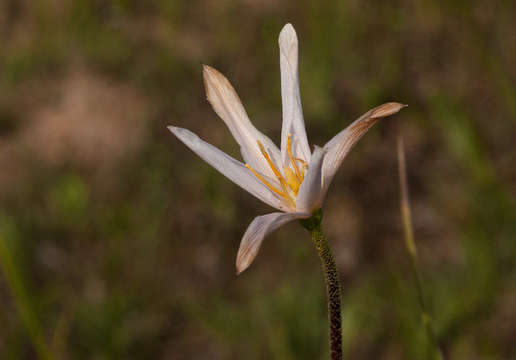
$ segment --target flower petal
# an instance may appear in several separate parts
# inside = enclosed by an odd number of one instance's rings
[[[257,171],[270,177],[274,177],[273,172],[262,154],[257,143],[259,140],[268,152],[273,161],[279,161],[280,157],[280,153],[277,147],[270,139],[255,128],[252,124],[235,90],[226,77],[215,69],[207,65],[203,65],[203,76],[207,98],[210,103],[217,114],[225,123],[241,148],[241,153],[245,161],[249,164]]]
[[[323,196],[324,196],[337,171],[346,155],[360,138],[380,119],[395,114],[407,105],[394,102],[390,102],[379,106],[369,111],[356,120],[330,140],[323,148],[328,151],[324,159],[323,170]]]
[[[167,128],[188,147],[205,161],[232,181],[262,201],[275,208],[282,211],[289,211],[288,207],[280,197],[274,193],[261,182],[240,162],[208,143],[199,138],[198,136],[186,129],[170,126]]]
[[[322,195],[323,178],[322,177],[322,168],[325,156],[325,149],[315,146],[314,152],[312,155],[305,178],[300,187],[296,200],[296,207],[297,211],[306,212],[310,213],[315,210],[321,208],[323,200]]]
[[[299,86],[298,67],[298,41],[296,33],[291,24],[286,24],[281,31],[279,36],[280,58],[281,82],[281,88],[283,119],[281,139],[281,153],[284,168],[289,165],[289,159],[287,149],[288,139],[288,135],[292,134],[292,152],[294,156],[309,162],[311,156],[306,133],[303,116]]]
[[[236,260],[236,265],[237,275],[247,269],[256,256],[265,237],[270,233],[287,223],[296,219],[308,218],[312,214],[299,212],[293,213],[281,213],[278,212],[256,217],[249,226],[241,241]]]

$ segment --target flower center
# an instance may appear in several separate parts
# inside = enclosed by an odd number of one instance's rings
[[[260,141],[256,141],[260,150],[280,184],[281,189],[279,189],[268,181],[248,164],[244,164],[259,180],[271,190],[285,199],[294,210],[296,206],[295,200],[301,184],[304,179],[304,175],[308,165],[304,160],[294,157],[292,153],[292,137],[290,133],[288,136],[287,151],[292,169],[288,166],[283,168],[284,172],[283,176],[274,163]],[[298,161],[301,165],[301,170],[298,165]]]

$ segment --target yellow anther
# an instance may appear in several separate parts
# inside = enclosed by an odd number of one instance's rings
[[[269,154],[267,152],[260,141],[257,141],[259,148],[269,165],[274,174],[278,179],[284,191],[287,192],[286,189],[288,185],[284,178],[270,158]]]
[[[294,157],[293,158],[292,149],[292,140],[291,142],[292,135],[290,134],[288,134],[287,150],[290,161],[294,169],[296,175],[300,183],[301,181],[302,183],[303,179],[302,175],[300,172]]]
[[[285,167],[284,170],[286,180],[291,190],[297,195],[301,183],[298,178],[294,173],[289,167]]]
[[[283,176],[273,162],[261,142],[257,141],[258,146],[262,154],[266,160],[275,176],[276,176],[283,190],[278,189],[274,186],[248,164],[244,164],[254,175],[272,191],[277,194],[284,198],[292,209],[296,209],[295,198],[297,191],[291,185]]]
[[[305,170],[308,168],[308,163],[303,160],[299,158],[294,158],[294,160],[298,161],[302,164],[301,175],[301,182],[303,181],[304,177]]]
[[[250,165],[246,163],[245,166],[261,181],[271,190],[279,195],[283,197],[285,197],[285,194],[281,191],[268,182],[266,179],[253,169]]]
[[[258,140],[257,143],[260,150],[263,156],[264,156],[273,172],[277,177],[281,177],[281,175],[280,173],[270,158],[269,154],[267,152],[264,147],[262,143]]]

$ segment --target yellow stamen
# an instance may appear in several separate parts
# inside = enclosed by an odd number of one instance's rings
[[[245,164],[246,167],[261,181],[272,191],[280,196],[285,199],[291,208],[295,209],[295,202],[287,193],[283,192],[275,187],[271,184],[262,176],[252,168],[249,164]]]
[[[276,167],[275,165],[270,158],[269,154],[268,154],[260,141],[257,141],[258,147],[259,145],[260,150],[267,161],[271,169],[280,182],[282,186],[283,190],[285,190],[287,186],[287,182],[285,180],[282,175]]]
[[[296,157],[293,159],[300,162],[302,166],[301,171],[301,176],[302,180],[304,179],[304,175],[305,171],[308,167],[308,163],[306,162],[302,159]]]
[[[281,177],[281,175],[276,167],[270,158],[269,154],[267,152],[264,147],[262,143],[258,140],[257,143],[260,150],[263,156],[264,156],[273,172],[277,177]]]
[[[258,146],[262,154],[268,163],[275,176],[276,176],[283,190],[278,189],[272,185],[261,175],[252,168],[249,164],[245,164],[246,167],[261,181],[271,190],[285,199],[291,208],[295,209],[295,195],[297,195],[297,191],[293,191],[293,189],[288,183],[279,171],[271,159],[269,155],[260,141],[257,141]]]
[[[285,194],[281,191],[268,182],[266,179],[253,169],[250,165],[246,163],[245,166],[261,181],[271,190],[279,195],[283,197],[285,197]]]
[[[297,194],[301,183],[298,178],[294,173],[289,167],[285,167],[284,170],[285,175],[287,182],[289,186],[295,194],[296,196]]]
[[[291,140],[292,136],[293,135],[289,134],[288,135],[287,151],[289,156],[290,161],[292,164],[296,175],[300,183],[301,182],[303,181],[303,178],[296,163],[292,153],[292,142]]]

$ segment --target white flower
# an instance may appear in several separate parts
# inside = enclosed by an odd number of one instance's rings
[[[306,134],[300,97],[298,73],[298,44],[296,32],[291,24],[286,24],[279,35],[283,120],[280,149],[266,136],[253,126],[235,90],[224,76],[212,67],[203,65],[203,74],[207,98],[215,111],[225,123],[240,146],[244,164],[204,141],[186,129],[171,126],[167,128],[204,160],[232,181],[259,199],[280,211],[256,217],[249,226],[242,239],[236,261],[237,274],[248,267],[254,259],[264,238],[279,227],[295,219],[309,218],[313,212],[321,207],[328,188],[338,168],[349,151],[362,135],[380,119],[398,112],[404,105],[392,102],[384,104],[367,112],[328,142],[323,148],[316,146],[311,154]]]

